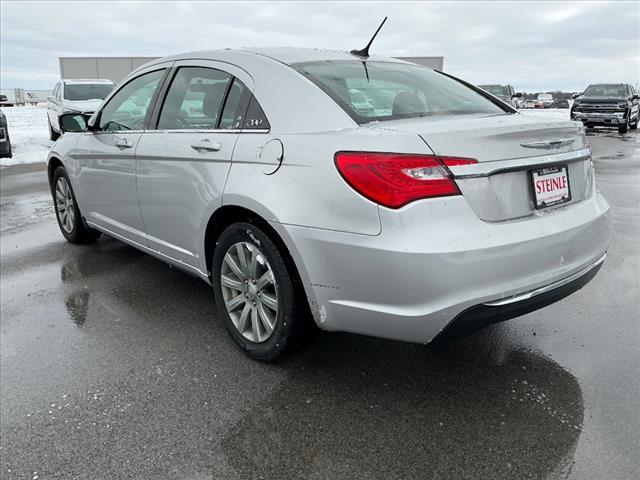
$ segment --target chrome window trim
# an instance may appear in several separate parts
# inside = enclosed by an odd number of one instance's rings
[[[498,173],[505,173],[511,171],[523,170],[528,168],[537,167],[561,163],[566,164],[586,160],[591,157],[591,148],[584,148],[584,149],[558,154],[551,154],[529,157],[518,158],[509,160],[500,160],[448,167],[456,179],[461,179],[485,177]]]
[[[175,133],[208,134],[227,133],[246,134],[265,134],[271,131],[268,129],[248,129],[244,130],[238,129],[172,129],[164,130],[148,129],[146,130],[135,130],[89,131],[83,132],[86,134],[100,135],[111,134],[131,134],[154,133],[158,133],[171,134]]]

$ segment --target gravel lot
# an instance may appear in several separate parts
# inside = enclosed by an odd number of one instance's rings
[[[272,366],[249,361],[234,347],[214,313],[212,292],[207,285],[106,236],[95,245],[76,246],[65,243],[56,226],[43,163],[12,166],[1,169],[0,273],[0,479],[244,479],[248,478],[317,479],[637,479],[640,473],[640,135],[600,130],[590,132],[598,184],[612,205],[612,241],[609,257],[597,277],[582,290],[557,304],[444,346],[426,347],[341,334],[323,334],[307,351]],[[29,145],[48,145],[35,126],[30,134],[13,134],[21,156]],[[38,160],[33,154],[23,154],[21,164]]]

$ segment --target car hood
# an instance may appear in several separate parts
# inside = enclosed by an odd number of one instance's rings
[[[97,99],[93,99],[89,100],[80,100],[76,101],[70,100],[63,100],[62,104],[65,109],[81,112],[93,112],[102,104],[103,100]]]
[[[577,97],[576,102],[581,103],[594,103],[603,104],[610,103],[614,104],[617,103],[626,102],[628,98],[620,97],[586,97],[582,96],[578,98]]]

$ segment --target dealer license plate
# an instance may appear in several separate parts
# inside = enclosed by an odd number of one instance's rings
[[[541,209],[571,201],[571,196],[567,166],[559,166],[557,167],[549,167],[533,170],[531,174],[535,204],[536,209]]]

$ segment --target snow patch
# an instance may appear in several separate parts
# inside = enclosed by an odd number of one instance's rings
[[[25,106],[23,107],[3,107],[2,110],[7,118],[9,136],[11,141],[13,158],[0,158],[0,167],[5,167],[13,165],[46,162],[48,153],[54,142],[49,141],[47,111],[46,106]]]

